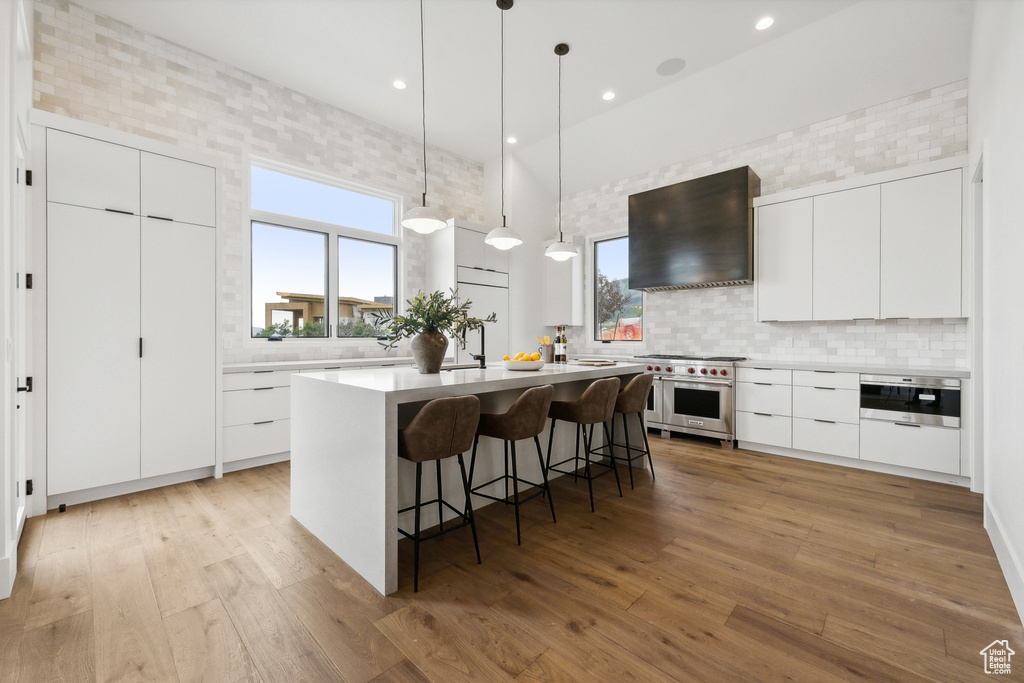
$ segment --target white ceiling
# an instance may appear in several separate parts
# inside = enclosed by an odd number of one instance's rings
[[[557,68],[554,44],[568,42],[571,52],[562,58],[563,170],[565,192],[605,183],[966,77],[972,0],[519,0],[503,14],[492,0],[424,0],[427,142],[485,164],[500,153],[500,21],[505,21],[505,135],[515,135],[520,142],[505,148],[550,188],[556,181]],[[379,123],[421,140],[418,0],[74,0],[78,4]],[[686,59],[686,68],[675,76],[658,76],[656,66],[668,58]],[[776,25],[762,33],[752,25],[764,15],[774,16]],[[401,92],[390,85],[399,77],[410,86]],[[600,98],[607,89],[617,94],[611,103]]]

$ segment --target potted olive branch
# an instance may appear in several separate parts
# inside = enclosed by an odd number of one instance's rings
[[[407,300],[405,313],[397,316],[394,311],[381,313],[376,316],[377,325],[385,332],[379,343],[389,349],[394,348],[402,339],[411,338],[411,348],[414,360],[420,373],[426,374],[439,372],[448,344],[447,335],[452,337],[461,347],[465,346],[464,334],[468,331],[482,328],[483,324],[497,321],[495,312],[484,318],[470,317],[469,312],[472,302],[467,300],[460,304],[457,299],[457,290],[451,290],[450,296],[438,290],[429,294],[419,291],[412,300]]]

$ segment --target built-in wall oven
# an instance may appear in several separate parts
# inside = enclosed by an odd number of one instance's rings
[[[645,415],[648,427],[661,429],[666,432],[688,433],[720,439],[725,446],[732,446],[734,441],[733,417],[734,413],[733,380],[735,362],[743,358],[679,356],[641,356],[636,358],[649,362],[647,371],[655,375]]]
[[[960,427],[961,407],[961,381],[957,379],[880,375],[861,375],[860,390],[860,414],[862,418],[909,424]]]

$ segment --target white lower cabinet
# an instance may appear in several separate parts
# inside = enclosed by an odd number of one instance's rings
[[[793,448],[801,450],[853,458],[859,458],[859,428],[857,424],[850,424],[818,419],[801,418],[793,417]]]
[[[738,368],[735,389],[736,415],[736,438],[742,441],[788,448],[792,447],[793,428],[792,409],[792,370],[761,368]]]
[[[960,474],[960,429],[954,428],[912,424],[865,419],[860,421],[860,458],[865,460],[950,474]]]
[[[859,457],[859,374],[824,371],[795,370],[793,376],[793,448],[806,451],[853,458]]]
[[[223,458],[225,463],[290,451],[290,419],[280,419],[239,425],[225,426],[223,430]]]
[[[223,383],[223,461],[227,463],[290,451],[290,378],[294,371],[256,371],[226,374]]]
[[[736,438],[741,441],[790,448],[792,444],[792,434],[793,422],[792,417],[773,415],[767,413],[737,412],[736,417]]]

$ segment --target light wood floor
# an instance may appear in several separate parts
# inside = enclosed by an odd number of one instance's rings
[[[802,680],[939,681],[984,680],[980,650],[996,639],[1009,639],[1021,660],[1013,662],[1017,681],[1024,672],[1024,633],[982,525],[981,498],[961,488],[710,446],[696,441],[653,439],[657,480],[643,472],[620,499],[609,476],[597,481],[597,513],[589,513],[585,482],[563,477],[552,483],[559,523],[552,524],[541,498],[524,507],[523,547],[516,547],[511,508],[495,504],[478,513],[483,564],[476,565],[468,528],[423,545],[419,594],[411,591],[411,546],[402,545],[401,592],[383,598],[288,516],[288,464],[280,464],[70,508],[29,520],[20,545],[18,578],[11,598],[0,603],[0,681],[440,681],[689,681]]]

